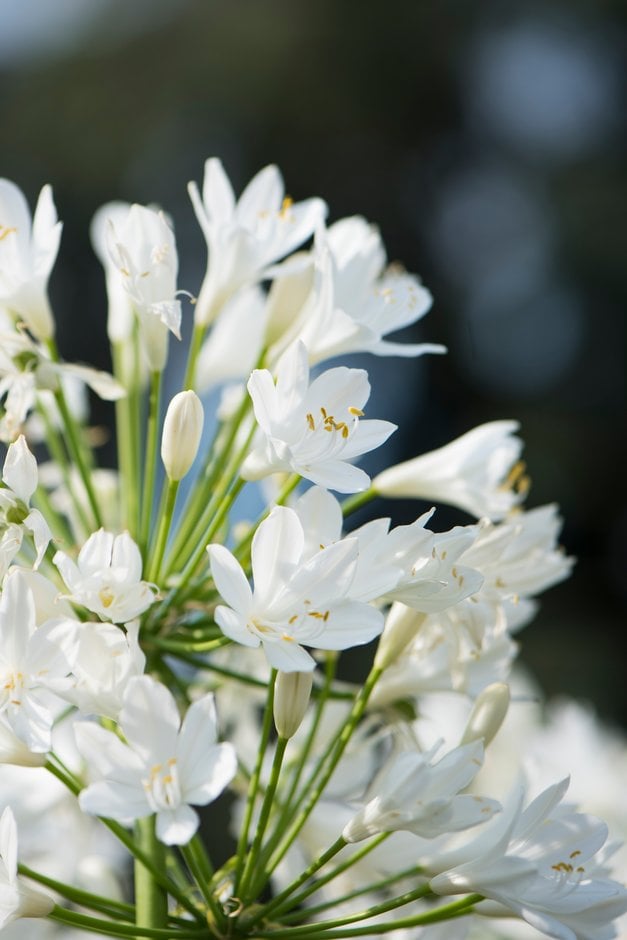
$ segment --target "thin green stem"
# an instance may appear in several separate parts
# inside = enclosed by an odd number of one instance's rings
[[[85,450],[80,435],[80,429],[67,404],[62,386],[55,391],[55,399],[64,424],[68,449],[72,456],[86,492],[89,505],[97,528],[103,525],[102,516],[92,481],[91,468],[85,457]]]
[[[342,504],[342,509],[344,517],[349,515],[366,505],[378,495],[372,487],[364,492],[357,493],[344,500]]]
[[[66,491],[69,495],[78,518],[87,535],[93,530],[84,506],[76,493],[76,487],[71,475],[71,467],[64,444],[58,430],[54,425],[44,404],[39,397],[38,402],[38,408],[44,423],[46,434],[46,445],[53,459],[61,471]]]
[[[206,326],[195,324],[193,328],[193,332],[188,351],[188,357],[186,371],[183,383],[183,390],[193,389],[195,382],[195,376],[198,357],[207,330]]]
[[[281,767],[289,738],[279,737],[277,741],[269,780],[265,790],[264,797],[252,845],[247,857],[239,891],[242,899],[246,898],[248,887],[253,883],[253,895],[254,893],[254,875],[265,832],[270,815],[279,779]]]
[[[188,641],[165,638],[156,636],[150,639],[151,644],[164,650],[175,654],[180,653],[185,653],[196,654],[206,652],[211,652],[224,646],[228,645],[232,642],[229,637],[223,636],[205,641],[198,642],[192,640]],[[212,665],[207,664],[202,668],[213,668]],[[264,688],[266,687],[266,683],[259,682]]]
[[[21,863],[17,867],[20,874],[32,880],[49,888],[73,903],[95,910],[114,918],[128,919],[135,917],[135,909],[133,905],[100,896],[64,883],[44,875]]]
[[[157,463],[157,451],[162,372],[152,372],[150,378],[150,389],[147,431],[144,468],[144,477],[142,497],[140,534],[140,547],[144,556],[148,543],[153,505]]]
[[[156,835],[155,815],[138,819],[135,824],[135,836],[137,845],[151,861],[151,865],[148,869],[137,857],[134,864],[136,915],[136,924],[140,926],[157,927],[163,927],[167,922],[167,893],[153,877],[152,873],[153,869],[163,870],[165,866],[165,850],[163,844],[159,842]]]
[[[163,511],[160,515],[158,531],[154,550],[149,559],[147,569],[147,579],[158,583],[161,571],[161,568],[174,511],[175,503],[180,481],[168,480],[167,487],[165,505]]]
[[[226,924],[226,920],[218,899],[214,896],[211,886],[211,882],[214,872],[200,839],[196,834],[187,845],[181,847],[181,853],[211,913],[216,924],[222,933]]]
[[[56,905],[48,916],[52,920],[70,927],[86,930],[111,937],[132,938],[132,939],[146,937],[155,940],[171,940],[174,933],[178,940],[200,940],[200,938],[207,937],[207,926],[187,930],[178,928],[176,930],[172,928],[162,929],[104,920],[75,912]]]
[[[244,868],[249,831],[253,815],[259,787],[262,767],[273,723],[273,712],[274,694],[277,672],[273,669],[268,684],[266,702],[260,740],[254,769],[250,779],[243,823],[240,831],[237,848],[237,860],[234,881],[234,896],[238,897]]]

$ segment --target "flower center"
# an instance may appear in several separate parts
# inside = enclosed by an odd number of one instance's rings
[[[163,764],[156,764],[151,768],[149,777],[142,781],[147,800],[153,812],[175,808],[181,804],[181,793],[176,758],[170,758]]]

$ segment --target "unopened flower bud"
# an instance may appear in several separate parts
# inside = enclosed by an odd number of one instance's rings
[[[308,706],[312,687],[313,675],[312,671],[304,672],[279,672],[276,681],[274,696],[274,719],[276,728],[280,737],[287,739],[291,738],[299,728]]]
[[[187,474],[193,463],[197,453],[203,428],[204,414],[202,405],[199,398],[191,389],[175,395],[168,407],[164,422],[161,447],[161,455],[168,478],[172,481],[179,481]]]
[[[498,682],[485,687],[477,698],[466,725],[460,744],[466,744],[476,740],[482,739],[485,747],[493,740],[500,728],[507,713],[510,701],[510,693],[509,686],[505,683]]]
[[[395,602],[392,606],[386,619],[384,629],[380,639],[374,663],[375,668],[384,669],[391,665],[405,649],[409,643],[413,640],[424,620],[426,615],[399,602]]]

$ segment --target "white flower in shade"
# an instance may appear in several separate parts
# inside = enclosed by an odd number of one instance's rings
[[[607,839],[607,827],[602,821],[559,805],[568,787],[568,779],[547,788],[523,810],[524,793],[521,787],[510,799],[501,819],[495,820],[472,841],[427,864],[441,872],[429,882],[434,893],[446,895],[477,892],[496,904],[485,904],[485,913],[502,915],[512,912],[543,933],[559,940],[601,940],[615,936],[610,922],[627,910],[627,890],[621,885],[605,877],[602,855],[595,859]],[[483,904],[475,909],[481,914]]]
[[[279,170],[273,165],[265,167],[253,178],[237,201],[220,160],[211,157],[205,164],[202,198],[195,183],[190,183],[188,187],[194,210],[207,242],[208,252],[208,266],[195,309],[195,323],[205,326],[213,321],[228,298],[239,288],[259,281],[266,277],[272,264],[291,252],[311,236],[316,226],[326,213],[326,206],[322,200],[315,198],[296,203],[284,196],[284,185]]]
[[[35,458],[28,448],[24,437],[20,436],[8,449],[3,468],[2,478],[5,488],[0,488],[0,525],[7,527],[2,537],[2,551],[0,555],[0,576],[4,576],[8,566],[20,549],[24,529],[32,534],[36,552],[34,567],[38,567],[42,560],[52,535],[44,516],[36,509],[30,509],[30,500],[38,485],[37,464]]]
[[[25,879],[17,875],[17,828],[11,807],[6,807],[0,818],[0,931],[16,918],[45,917],[53,910],[55,903],[51,896],[29,886]]]
[[[309,265],[293,266],[282,275],[280,270],[269,295],[269,313],[272,336],[280,336],[279,343],[283,347],[298,337],[306,344],[311,364],[342,354],[365,352],[383,355],[417,356],[426,353],[442,353],[447,350],[442,345],[398,343],[383,339],[386,335],[416,322],[429,310],[433,298],[416,277],[392,266],[385,271],[385,252],[378,231],[361,217],[342,219],[326,231],[318,226],[312,259]]]
[[[491,422],[477,427],[441,448],[387,469],[373,479],[373,487],[381,496],[418,498],[430,501],[438,501],[456,506],[479,518],[483,516],[493,519],[501,519],[524,499],[530,483],[524,472],[524,466],[519,460],[523,444],[514,434],[518,427],[518,422],[504,420]]]
[[[483,745],[479,740],[454,749],[434,763],[432,759],[441,745],[438,744],[428,752],[404,752],[393,757],[376,778],[370,788],[370,793],[375,794],[344,828],[342,835],[347,842],[357,842],[376,834],[398,830],[406,830],[428,839],[447,833],[455,832],[473,827],[485,821],[501,809],[499,802],[471,794],[460,794],[474,779],[483,762]]]
[[[234,748],[228,743],[217,743],[217,722],[213,694],[208,694],[191,705],[181,723],[175,700],[167,688],[148,676],[129,679],[119,722],[126,744],[115,734],[91,722],[76,723],[76,739],[79,750],[85,759],[94,781],[80,794],[79,803],[84,812],[113,818],[126,825],[137,819],[156,814],[157,837],[166,844],[185,844],[191,839],[199,824],[199,817],[190,804],[205,805],[218,797],[235,775],[237,763]]]
[[[69,591],[69,599],[85,607],[102,618],[117,623],[126,623],[143,613],[154,601],[156,594],[155,586],[141,580],[142,560],[139,548],[127,532],[115,536],[101,528],[89,538],[80,550],[76,563],[64,552],[57,552],[53,559]]]
[[[346,539],[310,555],[306,553],[303,527],[295,511],[277,506],[258,528],[252,542],[253,591],[240,564],[227,549],[219,545],[210,545],[211,570],[217,589],[228,606],[217,606],[215,613],[216,622],[225,635],[246,646],[257,647],[261,644],[271,665],[284,672],[313,670],[316,662],[301,646],[332,650],[345,649],[368,642],[380,633],[383,623],[383,615],[368,604],[350,600],[347,595],[355,572],[358,548],[356,540]]]
[[[74,625],[77,648],[72,667],[73,678],[70,686],[58,693],[63,699],[73,704],[85,715],[99,715],[117,720],[123,701],[123,695],[130,679],[143,674],[145,665],[145,656],[138,643],[139,621],[130,621],[123,630],[114,624],[81,622]]]
[[[58,252],[62,225],[58,220],[50,186],[46,185],[41,191],[32,221],[28,205],[21,190],[9,180],[0,179],[0,304],[6,308],[15,316],[24,321],[31,332],[40,340],[46,340],[54,336],[54,321],[47,294],[48,280]]]
[[[130,209],[124,221],[109,218],[108,246],[111,259],[138,316],[141,342],[151,371],[160,371],[164,368],[167,357],[168,331],[180,339],[181,304],[177,297],[178,256],[173,232],[163,213],[135,204]]]
[[[48,707],[47,689],[61,689],[71,681],[67,678],[74,655],[72,637],[66,629],[66,621],[62,618],[47,621],[38,627],[35,600],[27,580],[18,569],[12,569],[4,579],[0,608],[0,712],[13,732],[33,751],[44,752],[50,750],[50,738],[53,716]]]
[[[367,489],[371,480],[365,472],[347,462],[380,446],[397,427],[392,423],[379,420],[361,420],[370,392],[366,371],[341,367],[325,371],[310,383],[306,347],[299,341],[284,354],[277,367],[276,383],[268,370],[255,370],[249,379],[248,386],[263,441],[255,446],[242,465],[242,476],[246,479],[259,479],[275,472],[288,471],[297,473],[316,484],[345,493]]]

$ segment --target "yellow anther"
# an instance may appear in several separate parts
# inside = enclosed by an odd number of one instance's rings
[[[508,475],[500,486],[500,489],[505,490],[515,489],[521,477],[524,477],[526,466],[525,461],[517,461],[511,468]]]
[[[349,406],[348,410],[350,414],[359,417],[363,416],[365,414],[364,411],[360,409],[353,406]]]
[[[313,416],[311,413],[307,413],[306,418],[309,429],[313,431],[315,430],[315,424]]]
[[[292,217],[292,213],[289,211],[293,205],[293,200],[290,196],[286,196],[282,202],[281,208],[279,212],[279,217],[284,220],[288,220]]]
[[[17,229],[14,227],[5,227],[0,225],[0,241],[4,240],[6,237],[12,233],[17,233]]]
[[[100,589],[99,596],[101,602],[105,608],[109,608],[114,600],[114,595],[108,587]]]
[[[574,850],[574,851],[570,853],[569,858],[573,859],[580,855],[581,855],[581,850]]]
[[[288,634],[284,633],[283,633],[281,637],[281,639],[289,643],[294,642],[294,638]]]
[[[290,625],[297,621],[298,617],[298,615],[294,614],[296,615],[292,615],[289,619],[288,622]]]

